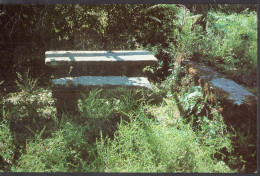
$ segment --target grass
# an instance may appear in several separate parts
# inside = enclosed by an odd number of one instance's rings
[[[231,173],[239,171],[229,167],[231,161],[224,160],[232,153],[231,137],[218,113],[214,111],[212,117],[200,114],[206,106],[202,103],[206,101],[201,94],[201,89],[195,87],[189,90],[185,85],[179,93],[174,92],[171,84],[165,83],[165,87],[155,93],[161,97],[166,92],[167,96],[156,101],[148,100],[141,92],[130,90],[111,90],[111,92],[105,92],[101,90],[94,90],[78,102],[78,112],[73,114],[63,113],[61,120],[57,120],[56,111],[50,88],[45,90],[34,85],[17,93],[11,93],[1,97],[1,111],[0,154],[1,158],[0,165],[1,171],[22,172],[164,172],[182,172],[189,173],[193,172],[206,173]],[[187,109],[182,107],[187,101],[191,106]],[[122,92],[116,96],[109,96],[118,91]],[[21,84],[29,83],[21,80]],[[195,113],[189,113],[195,109]]]
[[[254,172],[256,168],[256,137],[254,133],[245,131],[242,128],[234,134],[228,130],[222,115],[218,113],[219,106],[218,102],[211,103],[203,94],[202,88],[194,84],[191,78],[183,73],[181,67],[177,66],[173,69],[169,68],[171,73],[155,92],[154,100],[149,100],[139,92],[123,90],[112,90],[106,93],[101,90],[95,90],[78,102],[79,111],[73,114],[63,113],[61,121],[57,121],[57,114],[54,100],[51,96],[51,90],[38,87],[37,82],[29,77],[29,70],[24,76],[18,74],[16,83],[20,88],[19,92],[6,95],[0,95],[0,144],[0,171],[27,172],[164,172],[245,172],[247,167]],[[189,58],[213,65],[223,72],[247,85],[256,94],[255,86],[257,59],[256,50],[257,22],[256,13],[245,11],[240,14],[233,13],[229,15],[212,11],[208,13],[205,32],[197,23],[202,15],[193,15],[188,9],[181,7],[176,15],[176,19],[172,21],[176,27],[169,29],[167,23],[168,17],[163,20],[158,37],[168,33],[170,37],[162,37],[166,42],[163,46],[161,41],[148,41],[142,44],[160,59],[159,67],[147,69],[151,77],[157,74],[163,77],[167,75],[162,67],[167,68],[172,66],[173,59]],[[150,37],[142,37],[139,29],[140,34],[133,34],[133,36],[150,39]],[[152,34],[157,31],[152,29]],[[27,62],[31,59],[23,59]],[[115,43],[111,46],[119,45]],[[117,91],[121,91],[120,95]]]
[[[102,157],[104,163],[103,166],[105,172],[183,172],[187,173],[194,172],[233,172],[222,162],[220,162],[212,158],[212,154],[210,149],[204,150],[206,147],[199,142],[199,138],[193,131],[190,125],[180,122],[174,125],[170,123],[165,126],[165,123],[161,123],[153,118],[148,119],[147,114],[140,110],[136,116],[137,117],[130,117],[130,123],[120,123],[119,128],[113,140],[109,138],[101,139],[99,142],[98,154]]]

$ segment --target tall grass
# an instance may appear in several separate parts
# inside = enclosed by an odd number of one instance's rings
[[[171,97],[154,104],[146,100],[145,96],[132,96],[139,92],[128,90],[123,90],[126,92],[114,97],[110,97],[108,93],[98,90],[93,91],[78,102],[79,112],[72,114],[63,113],[61,121],[57,122],[54,100],[52,99],[50,90],[45,90],[38,88],[32,88],[29,93],[25,89],[21,92],[7,95],[3,100],[2,119],[6,119],[1,123],[0,144],[5,147],[1,147],[1,155],[6,163],[0,162],[2,171],[29,172],[149,172],[234,172],[220,159],[214,156],[223,148],[229,148],[228,139],[224,143],[218,135],[212,134],[208,131],[200,132],[199,128],[195,129],[192,122],[187,123],[178,112],[178,101]],[[160,109],[168,113],[159,113]],[[214,130],[209,124],[208,128]],[[207,137],[209,133],[211,138]],[[156,113],[152,113],[151,109]]]
[[[257,21],[256,12],[251,12],[245,11],[239,15],[234,13],[230,15],[223,14],[218,12],[213,12],[209,13],[208,17],[207,34],[206,38],[208,43],[208,49],[212,51],[207,53],[208,57],[213,61],[217,59],[221,59],[223,69],[228,71],[232,67],[240,70],[246,75],[250,74],[252,71],[256,71],[257,67]]]
[[[130,117],[131,121],[128,123],[121,122],[113,140],[109,138],[101,138],[98,143],[98,151],[99,157],[102,157],[103,165],[102,165],[105,172],[204,172],[208,173],[215,172],[233,172],[225,165],[226,164],[211,157],[214,152],[213,149],[199,142],[200,140],[198,136],[193,131],[189,124],[178,123],[178,125],[166,127],[154,120],[147,117],[144,112],[139,112],[136,117]]]

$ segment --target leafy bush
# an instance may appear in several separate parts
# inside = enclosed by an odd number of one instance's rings
[[[82,171],[100,171],[100,162],[96,152],[96,139],[100,139],[100,135],[112,136],[117,129],[117,123],[119,123],[121,119],[125,119],[125,114],[129,111],[134,109],[140,103],[132,97],[135,93],[130,94],[129,91],[125,90],[127,93],[116,98],[106,98],[106,94],[102,94],[102,90],[95,90],[90,92],[89,96],[79,101],[79,113],[73,116],[64,113],[59,124],[53,124],[52,127],[57,129],[47,138],[43,139],[41,135],[45,133],[45,131],[35,133],[35,137],[30,139],[27,141],[26,150],[19,159],[17,164],[13,169],[13,171],[25,171],[27,172],[32,171],[43,172],[58,171],[62,172],[75,171],[75,172]],[[119,92],[116,90],[112,90],[112,92]]]
[[[245,75],[248,75],[256,72],[257,66],[257,21],[256,12],[248,12],[247,10],[239,14],[235,14],[235,13],[228,15],[218,12],[211,12],[208,14],[207,29],[207,34],[205,37],[206,43],[205,48],[206,50],[202,53],[205,58],[209,59],[209,62],[215,64],[224,70],[228,71],[232,70],[237,69]],[[218,60],[221,63],[217,63]]]
[[[51,90],[49,89],[45,90],[41,88],[37,88],[37,81],[29,77],[27,72],[24,77],[18,73],[19,81],[16,81],[17,85],[18,85],[21,92],[14,93],[10,93],[7,99],[3,101],[7,111],[10,113],[6,114],[6,119],[10,120],[11,125],[11,129],[18,130],[22,131],[27,129],[36,130],[40,130],[48,123],[55,118],[55,112],[54,101],[51,96]],[[21,124],[26,124],[26,126]]]
[[[14,145],[13,144],[13,137],[9,128],[9,125],[5,123],[7,122],[2,121],[0,125],[0,170],[4,168],[7,162],[9,164],[13,162],[13,156],[15,149]]]
[[[194,79],[191,75],[187,74],[180,74],[181,72],[185,72],[185,69],[180,66],[176,65],[175,67],[181,70],[176,73],[173,73],[173,77],[169,77],[169,82],[174,78],[171,85],[171,90],[168,94],[168,96],[173,98],[177,103],[179,109],[181,113],[180,117],[185,123],[189,123],[196,134],[200,138],[200,142],[207,146],[211,146],[215,149],[212,149],[212,155],[222,155],[222,158],[229,157],[233,150],[233,146],[232,140],[234,136],[234,131],[229,131],[231,128],[226,125],[223,116],[219,113],[221,108],[219,103],[214,96],[210,89],[205,92],[205,84],[203,87],[195,85]],[[178,82],[174,82],[175,78],[179,80]],[[230,159],[230,163],[235,162]]]
[[[228,130],[223,118],[222,115],[218,114],[217,110],[219,109],[218,105],[212,106],[207,103],[207,99],[203,97],[201,90],[194,87],[193,86],[193,90],[190,91],[182,96],[179,96],[178,100],[185,112],[184,121],[191,123],[194,131],[200,139],[200,142],[207,146],[212,146],[212,155],[219,153],[224,149],[228,151],[229,154],[232,150],[231,139],[232,136]]]
[[[15,162],[19,157],[26,145],[26,140],[34,137],[34,135],[39,133],[45,128],[44,134],[42,135],[43,139],[50,135],[52,130],[54,121],[53,121],[56,117],[54,104],[54,100],[52,99],[50,90],[45,90],[42,88],[37,88],[36,80],[29,77],[28,73],[24,76],[18,74],[20,80],[16,82],[22,92],[10,93],[4,96],[1,103],[2,104],[1,115],[1,131],[3,135],[6,135],[4,149],[6,153],[4,156],[8,160],[12,159],[11,162]],[[2,135],[1,140],[5,138]]]
[[[101,138],[98,143],[98,153],[101,158],[103,165],[102,165],[105,172],[232,172],[223,162],[219,162],[211,158],[214,152],[208,147],[205,151],[206,145],[198,143],[199,139],[193,132],[189,125],[186,125],[180,122],[175,126],[170,126],[166,127],[161,124],[149,119],[144,112],[138,112],[135,117],[130,117],[131,121],[129,123],[123,122],[120,123],[118,131],[116,132],[113,141],[109,138]]]
[[[87,164],[93,160],[95,156],[93,158],[93,148],[86,140],[86,136],[91,134],[85,132],[84,127],[79,125],[72,122],[66,121],[62,126],[62,128],[53,133],[52,137],[45,139],[41,139],[39,135],[35,136],[37,140],[32,140],[27,143],[26,152],[19,158],[18,163],[13,169],[13,171],[20,172],[69,172],[88,171],[89,166]]]
[[[185,6],[181,6],[181,7],[177,14],[177,18],[175,21],[176,25],[180,28],[175,29],[174,33],[176,37],[176,39],[175,60],[184,58],[188,58],[192,56],[195,52],[196,53],[200,52],[202,48],[203,38],[203,30],[201,26],[196,24],[198,20],[203,16],[198,14],[197,15],[193,15]]]
[[[133,92],[110,98],[100,90],[91,91],[89,96],[79,101],[79,114],[63,115],[60,123],[50,123],[41,128],[33,129],[26,132],[15,131],[16,134],[24,133],[24,137],[29,132],[31,137],[26,136],[26,142],[25,149],[15,163],[11,165],[11,170],[21,172],[80,172],[141,172],[232,172],[224,163],[216,160],[214,155],[218,149],[211,148],[214,146],[218,147],[219,143],[209,142],[212,138],[202,138],[208,133],[200,134],[194,132],[191,126],[180,121],[174,125],[167,125],[157,120],[147,113],[151,106],[156,106],[145,103],[142,99],[136,100],[132,97]],[[223,143],[221,147],[228,147],[228,143]],[[24,124],[28,127],[29,120]],[[171,116],[172,112],[167,114]],[[8,148],[12,149],[13,145]]]

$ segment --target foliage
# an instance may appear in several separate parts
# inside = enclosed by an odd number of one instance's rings
[[[111,92],[107,94],[100,90],[95,90],[90,93],[89,96],[79,101],[79,110],[78,114],[63,114],[61,121],[57,123],[55,115],[55,111],[51,110],[52,106],[47,102],[51,99],[48,94],[41,94],[46,90],[36,89],[29,95],[23,90],[21,94],[7,95],[13,98],[12,103],[16,103],[16,107],[24,107],[25,103],[30,104],[31,108],[27,107],[21,111],[17,111],[15,106],[6,106],[5,117],[8,123],[12,122],[11,116],[15,114],[22,119],[16,122],[22,121],[22,124],[30,130],[12,130],[11,125],[9,133],[7,127],[4,128],[11,138],[8,139],[10,155],[19,149],[18,145],[23,145],[24,149],[20,151],[20,155],[15,157],[14,162],[9,165],[10,171],[23,172],[28,172],[32,171],[41,172],[87,172],[91,171],[98,172],[185,172],[233,172],[223,163],[213,158],[215,150],[205,147],[213,143],[204,144],[200,140],[200,136],[194,133],[190,125],[179,121],[178,125],[168,125],[165,129],[165,124],[148,115],[147,111],[153,106],[144,102],[141,95],[141,99],[135,99],[132,95],[139,92],[127,92],[115,97],[107,97]],[[50,110],[52,115],[49,121],[44,120],[49,115],[42,113],[37,115],[40,120],[36,121],[34,116],[29,116],[30,112],[36,113],[41,108]],[[33,98],[36,92],[40,94],[32,105],[29,100]],[[38,123],[44,121],[44,126]],[[17,135],[21,136],[18,140]],[[4,155],[7,158],[11,156]],[[6,100],[5,105],[8,105]]]
[[[52,6],[20,5],[1,6],[0,15],[1,19],[0,26],[2,32],[0,37],[4,44],[1,48],[2,57],[0,65],[1,69],[6,71],[1,73],[1,77],[10,79],[5,81],[5,85],[17,83],[20,92],[1,95],[0,154],[0,169],[9,171],[74,172],[236,172],[226,165],[239,165],[244,158],[248,161],[250,157],[241,158],[232,152],[231,139],[235,138],[228,132],[222,116],[218,112],[218,102],[211,103],[200,87],[195,85],[191,77],[183,72],[182,59],[192,59],[204,62],[215,66],[230,74],[255,75],[256,68],[256,6],[203,5],[141,4],[139,5],[56,5]],[[63,113],[61,121],[57,122],[56,111],[50,88],[44,89],[38,85],[48,84],[53,70],[44,66],[44,51],[49,50],[132,50],[143,49],[149,50],[158,58],[159,62],[157,66],[144,68],[147,76],[159,86],[158,92],[160,96],[155,105],[139,92],[121,90],[120,94],[115,89],[108,93],[101,90],[94,90],[78,102],[79,111],[72,114]],[[242,148],[254,137],[238,133],[236,137],[241,143],[238,149],[249,151],[250,148]],[[151,109],[156,109],[157,114],[150,114]],[[165,103],[164,94],[169,104]],[[108,95],[117,95],[112,98]]]
[[[257,62],[257,20],[255,12],[248,12],[247,10],[240,14],[235,14],[235,13],[228,15],[218,12],[211,12],[208,14],[207,27],[207,33],[204,38],[205,42],[203,46],[205,46],[200,55],[203,61],[215,66],[221,70],[221,71],[234,77],[240,75],[240,79],[235,79],[236,81],[241,82],[247,85],[255,85],[256,78]]]
[[[250,74],[249,70],[256,70],[257,66],[257,54],[256,50],[257,46],[257,36],[256,27],[257,29],[256,20],[256,13],[244,11],[242,14],[234,14],[227,16],[224,14],[211,12],[208,16],[208,36],[209,50],[214,51],[208,54],[210,58],[217,58],[221,57],[223,64],[224,69],[226,64],[230,67],[235,67],[241,71],[245,74]],[[218,41],[222,41],[221,43]]]
[[[175,57],[177,60],[180,56],[185,58],[189,57],[193,55],[193,53],[200,51],[200,46],[202,42],[203,44],[203,31],[201,26],[196,24],[202,17],[203,16],[199,14],[197,15],[192,15],[191,13],[186,7],[182,6],[181,9],[177,15],[177,21],[176,19],[177,26],[181,27],[179,29],[175,29],[175,34],[177,39],[176,44],[176,52]]]
[[[212,152],[213,155],[220,152],[223,149],[227,150],[229,154],[232,150],[231,139],[232,135],[228,131],[227,127],[221,114],[220,115],[217,111],[219,107],[218,104],[214,105],[209,104],[206,97],[203,96],[202,90],[200,86],[193,86],[186,93],[178,94],[174,97],[176,97],[179,105],[184,112],[183,119],[186,123],[190,123],[193,129],[197,135],[200,139],[200,142],[204,144],[206,148],[209,146],[213,147]]]
[[[8,150],[4,149],[6,153],[1,156],[6,157],[7,161],[15,162],[19,156],[26,144],[26,139],[33,138],[35,133],[40,133],[45,127],[45,134],[41,137],[45,137],[49,135],[52,127],[53,122],[52,120],[56,118],[54,103],[53,99],[51,98],[51,94],[50,90],[45,90],[41,88],[36,88],[36,80],[31,79],[28,75],[24,77],[18,74],[20,80],[16,82],[20,87],[21,92],[13,93],[3,96],[2,103],[1,101],[2,106],[0,119],[2,120],[1,126],[1,140],[4,139],[3,143],[5,143],[4,148],[8,146]],[[5,137],[2,135],[6,135]]]
[[[12,111],[8,115],[13,121],[15,123],[22,120],[22,119],[26,121],[36,120],[51,119],[53,118],[54,106],[53,108],[54,102],[55,101],[51,98],[51,94],[50,90],[44,90],[41,88],[37,88],[37,84],[36,86],[37,81],[29,77],[27,72],[24,77],[18,73],[19,81],[16,81],[17,84],[21,92],[15,93],[10,95],[9,99],[5,99],[4,103],[7,109],[12,108]],[[14,104],[14,108],[13,109],[12,107]]]
[[[0,169],[3,169],[3,166],[5,162],[11,162],[13,159],[13,155],[15,148],[13,144],[13,137],[12,135],[8,124],[5,123],[7,122],[2,121],[0,125]]]
[[[218,158],[222,158],[232,169],[236,168],[240,172],[251,172],[255,170],[256,166],[256,152],[256,138],[255,126],[252,124],[244,125],[242,123],[238,123],[238,119],[236,119],[236,123],[232,123],[228,120],[230,114],[221,113],[223,110],[223,104],[218,101],[210,89],[205,90],[205,85],[201,88],[201,84],[195,86],[194,78],[188,74],[184,74],[186,69],[182,68],[178,64],[174,67],[181,70],[177,72],[173,72],[172,76],[168,78],[167,82],[170,82],[171,91],[167,95],[177,101],[176,106],[177,104],[181,114],[180,113],[181,118],[185,123],[189,123],[201,142],[207,147],[214,146],[212,150],[214,154],[213,155]],[[233,110],[225,105],[225,112],[233,112],[236,108],[235,106]],[[253,113],[248,116],[256,117],[256,114]],[[176,78],[179,81],[175,83]]]
[[[79,101],[78,106],[80,115],[74,120],[79,121],[83,121],[84,127],[86,129],[86,133],[91,134],[87,139],[91,142],[95,142],[96,138],[100,137],[101,130],[104,136],[108,136],[112,137],[114,133],[117,128],[117,124],[123,119],[126,120],[126,114],[128,114],[142,104],[143,99],[136,100],[135,96],[138,92],[131,90],[127,90],[120,88],[112,90],[107,91],[101,90],[94,90],[90,92],[88,96]],[[115,95],[112,97],[107,97],[110,95]]]
[[[85,140],[87,134],[83,126],[79,126],[68,121],[62,125],[63,128],[54,132],[51,138],[41,139],[40,136],[36,136],[38,140],[32,141],[32,140],[27,143],[26,151],[19,159],[17,165],[12,170],[18,172],[24,171],[31,172],[55,172],[57,171],[62,172],[85,171],[88,167],[86,164],[91,154],[92,150],[91,151],[92,146]]]
[[[184,124],[180,121],[177,125],[166,127],[152,119],[147,118],[144,112],[137,112],[135,117],[130,117],[130,123],[121,122],[113,140],[109,138],[101,138],[98,144],[98,152],[100,158],[102,156],[104,172],[232,172],[223,162],[219,162],[211,158],[214,151],[208,148],[204,151],[204,144],[198,143],[199,139],[192,130],[189,125]]]

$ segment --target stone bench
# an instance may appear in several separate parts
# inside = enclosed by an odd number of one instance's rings
[[[77,109],[77,100],[83,96],[81,95],[88,94],[93,89],[97,88],[106,89],[114,89],[118,87],[132,89],[141,89],[151,91],[151,85],[147,78],[141,77],[144,67],[157,64],[157,59],[148,51],[47,51],[46,53],[45,64],[53,68],[57,78],[52,80],[52,97],[57,99],[57,113],[61,114],[63,110],[69,111],[73,111]]]
[[[157,59],[148,51],[47,51],[45,54],[46,57],[45,62],[46,65],[54,68],[55,77],[76,76],[108,76],[106,75],[115,76],[143,76],[142,69],[147,66],[157,65]]]

